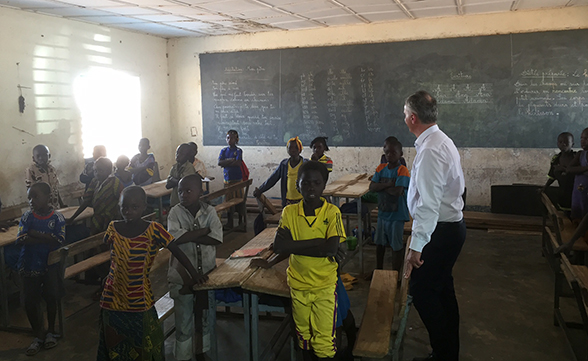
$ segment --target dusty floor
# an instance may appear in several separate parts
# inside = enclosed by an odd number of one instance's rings
[[[541,236],[516,235],[475,230],[468,230],[467,241],[454,270],[455,284],[461,312],[461,361],[509,360],[560,360],[574,360],[561,329],[553,325],[553,276],[540,251]],[[88,286],[68,281],[65,301],[66,315],[66,334],[57,347],[51,350],[43,350],[34,357],[25,357],[24,350],[31,341],[31,336],[24,333],[0,332],[0,360],[69,360],[82,361],[95,359],[97,346],[98,304],[91,301],[91,295],[97,286]],[[220,360],[246,360],[243,318],[219,315],[217,327]],[[428,337],[415,309],[410,314],[405,341],[404,360],[428,354]],[[369,283],[361,278],[353,290],[349,291],[353,311],[359,326],[365,305]],[[218,250],[218,257],[226,257],[252,237],[251,228],[249,233],[232,233],[226,237],[225,242]],[[262,320],[260,325],[262,345],[272,336],[280,321]],[[164,269],[153,275],[154,288],[157,297],[167,292]],[[12,315],[19,325],[27,326],[22,309],[18,307],[18,299],[12,299]],[[376,247],[366,246],[365,259],[366,270],[373,268]],[[345,268],[346,272],[356,276],[359,270],[357,256]],[[166,344],[167,360],[175,360],[170,352],[173,342],[173,334]],[[289,360],[288,342],[278,360]],[[567,310],[571,317],[576,316],[572,303],[567,303]],[[250,216],[250,225],[254,217]]]

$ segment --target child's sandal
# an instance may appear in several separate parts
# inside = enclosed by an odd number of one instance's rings
[[[40,350],[43,345],[43,340],[39,338],[35,338],[28,348],[27,348],[25,353],[26,353],[27,356],[32,356],[37,354]]]
[[[55,347],[56,345],[57,347],[57,339],[56,335],[51,333],[47,333],[44,343],[44,346],[42,346],[46,349],[50,349]]]

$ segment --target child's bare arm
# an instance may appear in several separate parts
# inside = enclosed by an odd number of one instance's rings
[[[398,196],[402,195],[404,191],[404,187],[402,186],[394,186],[396,187],[391,187],[386,189],[385,191],[389,194],[394,196]]]
[[[71,218],[67,220],[67,224],[72,224],[75,219],[91,204],[91,200],[89,199],[85,200],[83,202],[72,216]]]
[[[200,275],[193,266],[189,259],[185,254],[178,246],[175,242],[171,242],[167,247],[174,257],[176,257],[180,263],[189,273],[192,278],[193,284],[198,284],[206,282],[208,276],[204,275]]]
[[[206,228],[197,229],[192,231],[187,232],[175,240],[175,244],[178,245],[186,243],[191,242],[199,244],[210,245],[216,246],[221,244],[221,242],[207,235],[211,232],[210,228],[206,227]]]
[[[395,186],[395,180],[391,182],[377,182],[371,181],[370,183],[369,190],[373,192],[379,192]]]
[[[305,240],[300,240],[294,241],[289,230],[285,228],[279,227],[274,242],[274,251],[279,254],[294,254],[315,257],[334,257],[337,253],[340,237],[332,237],[328,239],[321,239],[321,238]]]
[[[234,158],[230,158],[228,159],[220,160],[218,164],[219,166],[223,167],[240,166],[242,161]]]
[[[44,233],[34,230],[30,230],[27,232],[27,236],[22,243],[25,244],[43,244],[60,245],[56,238],[50,234]]]
[[[273,266],[282,261],[288,258],[290,256],[287,254],[282,254],[274,253],[266,259],[260,258],[253,259],[250,263],[250,267],[260,267],[266,269],[273,267]]]
[[[171,189],[178,186],[179,180],[180,179],[170,176],[168,176],[166,184],[166,189]]]

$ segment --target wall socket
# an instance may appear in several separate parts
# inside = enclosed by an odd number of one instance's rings
[[[198,135],[197,128],[193,126],[189,129],[191,130],[191,135],[192,137],[196,137]]]

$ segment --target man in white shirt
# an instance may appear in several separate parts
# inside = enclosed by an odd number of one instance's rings
[[[410,130],[417,138],[415,142],[416,154],[411,171],[411,177],[408,193],[408,207],[413,220],[411,245],[405,264],[405,278],[411,277],[410,290],[415,306],[429,333],[430,342],[433,352],[425,358],[415,358],[414,361],[428,360],[455,361],[459,360],[459,311],[454,289],[452,270],[465,240],[466,230],[462,211],[464,204],[463,197],[465,185],[458,151],[453,142],[437,125],[437,103],[434,97],[424,91],[420,91],[407,98],[404,108],[405,122]]]

